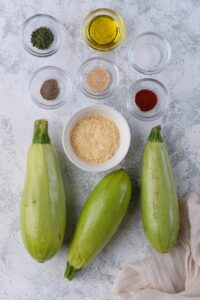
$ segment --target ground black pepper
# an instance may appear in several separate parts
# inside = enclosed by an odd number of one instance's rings
[[[54,79],[48,79],[50,80],[45,81],[41,87],[40,92],[42,97],[47,100],[55,100],[59,94],[59,87],[58,82]]]

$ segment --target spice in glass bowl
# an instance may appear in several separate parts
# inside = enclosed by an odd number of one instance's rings
[[[85,78],[86,83],[93,92],[101,92],[105,91],[108,87],[110,82],[110,74],[104,69],[100,67],[97,67],[88,72]]]
[[[141,111],[146,112],[150,111],[151,110],[156,106],[157,102],[157,96],[153,91],[145,89],[138,91],[135,96],[135,102],[137,106],[138,106]]]
[[[78,82],[78,86],[83,93],[88,97],[99,100],[104,99],[111,95],[111,94],[115,92],[120,79],[118,67],[111,61],[103,57],[92,57],[81,64],[78,70],[79,81]]]
[[[57,80],[53,79],[48,79],[50,80],[46,80],[42,85],[40,91],[41,96],[45,99],[48,100],[55,100],[58,96],[60,91],[59,86]]]
[[[118,149],[120,144],[119,130],[116,125],[112,120],[99,115],[87,115],[78,121],[72,130],[71,135],[71,145],[74,151],[79,158],[84,161],[93,164],[100,164],[112,158]]]
[[[33,31],[31,35],[31,42],[33,46],[37,48],[42,50],[49,49],[49,48],[52,44],[54,40],[54,36],[52,32],[49,28],[45,27],[40,27]]]

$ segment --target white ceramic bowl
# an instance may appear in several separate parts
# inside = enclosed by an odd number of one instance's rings
[[[131,136],[129,127],[126,120],[124,118],[119,112],[112,108],[108,106],[102,105],[93,105],[95,106],[90,106],[82,109],[75,113],[66,123],[63,130],[62,139],[63,147],[66,154],[73,164],[74,164],[78,167],[86,171],[95,172],[100,172],[108,170],[114,167],[120,163],[126,155],[129,149],[130,145]],[[98,115],[106,117],[110,119],[115,123],[118,128],[120,136],[120,144],[118,149],[114,156],[106,162],[99,164],[91,164],[84,161],[79,158],[74,151],[71,145],[70,138],[71,132],[75,125],[79,120],[87,115],[92,115]]]

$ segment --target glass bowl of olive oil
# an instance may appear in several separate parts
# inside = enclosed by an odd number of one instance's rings
[[[117,47],[121,44],[124,39],[125,35],[125,25],[123,20],[115,11],[105,8],[103,8],[94,10],[87,15],[83,23],[83,36],[87,44],[92,48],[98,51],[109,51]]]

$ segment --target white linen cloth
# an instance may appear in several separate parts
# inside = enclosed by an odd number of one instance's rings
[[[180,231],[180,241],[169,253],[165,254],[156,253],[153,255],[139,262],[127,264],[123,267],[113,293],[110,299],[115,300],[181,300],[200,299],[200,198],[197,194],[193,193],[180,203],[181,230]]]

